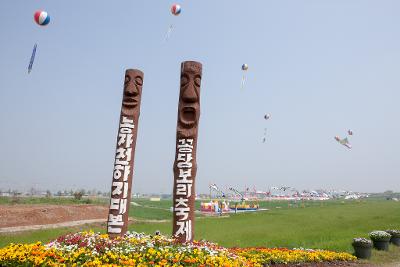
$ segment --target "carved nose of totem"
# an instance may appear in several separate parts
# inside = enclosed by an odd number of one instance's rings
[[[198,100],[194,85],[191,83],[189,83],[187,87],[184,91],[182,97],[183,101],[188,102],[196,102]]]
[[[133,82],[132,82],[128,85],[127,92],[128,94],[132,96],[137,96],[139,93],[139,91],[135,83]]]

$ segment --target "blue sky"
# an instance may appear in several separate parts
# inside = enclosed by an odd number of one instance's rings
[[[138,68],[144,72],[144,83],[136,153],[133,191],[171,193],[172,189],[180,63],[185,60],[199,60],[203,65],[198,155],[197,192],[207,192],[209,183],[217,183],[220,187],[233,186],[241,189],[247,186],[266,191],[269,186],[289,185],[299,189],[332,188],[371,192],[389,190],[400,191],[400,144],[399,107],[400,63],[400,1],[376,1],[365,0],[237,1],[180,1],[182,12],[177,18],[169,10],[174,1],[23,1],[5,0],[0,2],[0,26],[2,39],[0,53],[0,189],[34,187],[53,190],[75,188],[110,190],[118,121],[121,103],[124,72],[126,68]],[[48,27],[40,27],[33,22],[33,13],[38,9],[45,9],[52,18]],[[334,135],[344,136],[348,128],[354,131],[351,141],[353,149],[349,151],[334,141]],[[34,43],[39,43],[32,74],[27,75],[27,68]],[[249,65],[245,89],[240,89],[243,62]],[[171,23],[174,27],[168,42],[163,39]],[[267,142],[262,144],[264,128],[267,128]],[[267,121],[263,120],[265,112],[273,116]]]

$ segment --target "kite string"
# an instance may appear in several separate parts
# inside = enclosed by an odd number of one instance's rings
[[[267,128],[264,128],[264,134],[263,138],[263,142],[264,144],[266,140]]]
[[[173,29],[173,25],[171,24],[168,29],[165,37],[165,41],[164,39],[165,42],[169,40],[168,39],[170,38],[171,33]]]
[[[243,89],[245,84],[246,79],[245,74],[243,74],[241,82],[241,89]]]

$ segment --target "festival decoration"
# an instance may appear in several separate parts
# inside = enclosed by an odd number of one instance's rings
[[[39,10],[34,13],[34,19],[37,24],[41,26],[45,26],[49,24],[50,20],[50,17],[46,11]]]

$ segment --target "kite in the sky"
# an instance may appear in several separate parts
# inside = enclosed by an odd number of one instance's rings
[[[28,75],[31,72],[33,65],[35,57],[37,46],[37,44],[35,43],[32,53],[30,61],[28,68]]]
[[[351,144],[350,144],[348,139],[347,137],[342,139],[338,136],[335,136],[335,140],[342,145],[345,146],[350,149],[352,148]]]
[[[181,10],[182,10],[180,5],[178,4],[173,4],[171,8],[171,12],[174,16],[178,16],[181,12]],[[165,37],[165,41],[167,41],[170,37],[171,33],[173,29],[173,25],[171,24],[168,29]]]
[[[242,68],[243,74],[241,84],[241,89],[243,89],[245,84],[246,78],[246,73],[248,69],[248,64],[244,63],[246,64],[243,64],[241,68]]]
[[[348,135],[351,135],[349,136],[353,135],[353,131],[349,129],[348,131]]]

